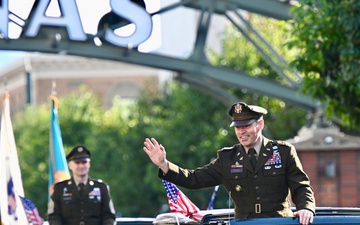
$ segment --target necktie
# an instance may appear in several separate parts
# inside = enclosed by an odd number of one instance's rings
[[[256,152],[254,148],[250,148],[248,152],[248,153],[250,156],[250,161],[253,168],[255,169],[256,163],[257,161],[255,156],[256,154]]]
[[[82,183],[81,183],[77,186],[79,186],[79,195],[82,197],[83,196],[84,188],[85,185]]]

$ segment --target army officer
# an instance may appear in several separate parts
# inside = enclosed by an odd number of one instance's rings
[[[90,162],[91,153],[85,146],[75,146],[66,157],[67,159],[69,168],[72,172],[72,177],[68,180],[66,180],[56,183],[48,206],[48,217],[49,225],[115,225],[115,210],[110,195],[108,185],[99,180],[89,178]]]
[[[231,147],[226,147],[218,151],[217,158],[207,165],[194,170],[182,168],[167,160],[165,148],[154,138],[146,138],[144,144],[144,150],[155,165],[159,167],[158,176],[175,184],[190,189],[197,189],[215,186],[221,184],[225,186],[235,205],[235,218],[287,217],[298,216],[300,224],[306,225],[313,222],[313,218],[315,214],[315,199],[309,178],[303,169],[294,146],[286,142],[270,140],[261,134],[264,127],[264,120],[263,115],[267,114],[267,110],[259,106],[249,105],[243,102],[239,102],[232,105],[228,112],[232,119],[230,127],[234,127],[239,143]],[[289,195],[289,191],[293,202],[296,206],[296,211],[292,213]]]

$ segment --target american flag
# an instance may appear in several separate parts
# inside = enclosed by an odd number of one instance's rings
[[[214,204],[216,199],[218,188],[219,190],[219,185],[218,185],[214,187],[214,190],[212,196],[208,205],[207,210],[213,210],[214,208]]]
[[[44,221],[42,217],[39,215],[38,211],[33,202],[28,199],[24,197],[19,196],[22,201],[25,211],[27,217],[30,224],[35,225],[42,225]]]
[[[196,222],[200,222],[203,216],[199,213],[199,208],[193,203],[190,200],[187,196],[172,183],[164,180],[162,180],[166,190],[169,206],[171,212],[177,212],[182,214],[196,221]]]

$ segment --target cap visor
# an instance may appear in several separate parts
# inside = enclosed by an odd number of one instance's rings
[[[81,155],[79,156],[75,156],[70,158],[69,161],[83,161],[89,159],[89,156],[85,155]]]
[[[251,124],[257,121],[257,119],[250,119],[250,120],[234,121],[230,124],[230,127],[237,127],[246,126]]]

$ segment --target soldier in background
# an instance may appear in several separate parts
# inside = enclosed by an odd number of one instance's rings
[[[309,178],[303,169],[294,146],[284,141],[276,141],[268,139],[262,135],[264,124],[263,115],[267,114],[267,110],[261,107],[238,102],[232,105],[228,112],[232,119],[230,127],[234,127],[239,143],[231,147],[227,147],[218,151],[217,158],[210,163],[194,170],[190,169],[184,169],[167,160],[165,148],[153,138],[146,138],[144,144],[144,150],[155,165],[159,167],[159,177],[180,186],[190,189],[197,189],[215,186],[220,184],[224,185],[235,205],[235,218],[287,217],[299,217],[300,224],[307,225],[312,222],[315,214],[315,199]],[[296,212],[292,213],[289,195],[289,190],[292,200],[296,206]]]
[[[75,146],[66,157],[69,168],[72,172],[72,177],[68,180],[66,180],[56,183],[54,187],[54,191],[49,202],[48,211],[48,217],[49,225],[115,225],[115,210],[111,198],[108,185],[99,180],[89,178],[90,160],[91,155],[89,150],[84,146]]]

